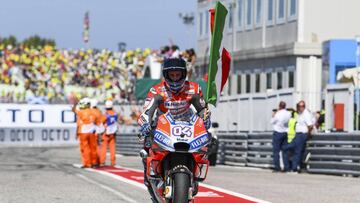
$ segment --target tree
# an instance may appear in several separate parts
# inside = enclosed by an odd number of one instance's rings
[[[52,39],[41,38],[40,36],[36,35],[32,36],[31,36],[23,41],[22,43],[24,46],[31,47],[42,47],[47,45],[56,46],[56,44],[54,40]]]
[[[19,44],[15,36],[11,35],[8,37],[0,38],[0,44],[3,44],[6,48],[6,46],[11,45],[14,47],[21,44],[27,47],[32,47],[34,48],[43,47],[47,45],[56,46],[56,44],[55,40],[52,39],[42,38],[41,37],[37,35],[31,36],[25,39],[20,43]]]
[[[2,38],[1,42],[4,46],[5,44],[5,47],[9,45],[16,46],[17,44],[17,40],[15,36],[11,35],[8,37]]]

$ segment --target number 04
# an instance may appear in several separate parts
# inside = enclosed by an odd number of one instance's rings
[[[192,132],[190,127],[184,126],[174,126],[172,129],[172,134],[175,136],[181,136],[183,134],[188,137],[191,137],[192,136]]]

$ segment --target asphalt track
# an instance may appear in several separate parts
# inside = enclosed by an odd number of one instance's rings
[[[61,148],[0,148],[0,202],[150,202],[149,197],[141,182],[141,163],[138,157],[117,156],[118,166],[114,168],[106,168],[95,170],[86,170],[77,168],[79,162],[79,149],[72,147],[63,147]],[[227,202],[231,196],[238,199],[231,199],[235,202],[311,202],[360,202],[360,178],[321,175],[272,173],[270,170],[251,168],[222,166],[210,167],[207,179],[196,202],[204,202],[201,198],[209,198],[205,202]]]

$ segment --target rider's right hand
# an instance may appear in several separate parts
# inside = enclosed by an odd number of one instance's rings
[[[140,131],[143,136],[146,136],[150,134],[151,130],[151,125],[148,123],[144,123],[141,127]]]

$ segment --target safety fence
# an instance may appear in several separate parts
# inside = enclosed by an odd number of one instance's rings
[[[360,134],[336,133],[330,134],[315,134],[307,143],[307,151],[309,154],[309,158],[306,162],[305,168],[310,173],[315,173],[341,175],[347,175],[360,176]],[[267,168],[273,168],[272,141],[272,132],[252,133],[224,132],[220,130],[217,134],[219,144],[217,156],[217,164],[234,165]],[[118,136],[117,143],[117,153],[127,155],[138,155],[142,145],[139,141],[137,135],[133,133],[127,133]]]

